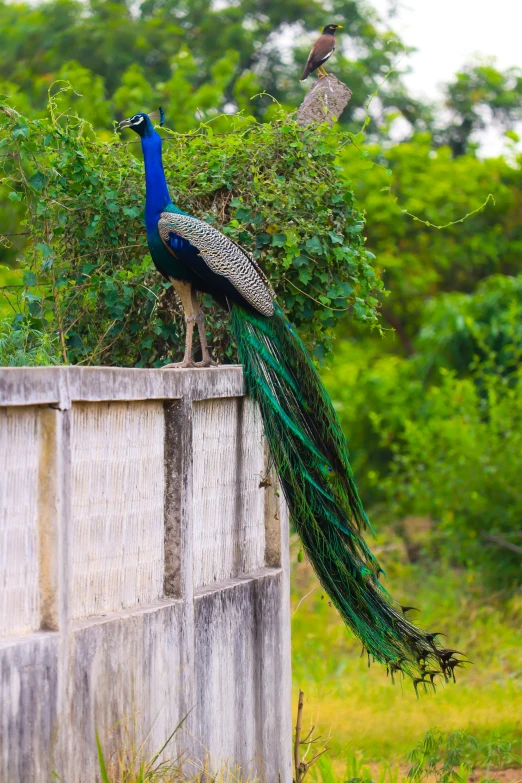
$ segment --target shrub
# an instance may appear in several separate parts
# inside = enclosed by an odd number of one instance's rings
[[[52,100],[47,118],[31,121],[5,106],[0,113],[0,143],[3,150],[4,184],[10,188],[9,199],[19,207],[22,230],[27,231],[25,246],[23,312],[35,328],[59,338],[62,362],[130,366],[160,365],[182,355],[182,318],[170,285],[152,267],[143,226],[144,178],[137,140],[100,140],[81,118],[58,113],[56,100]],[[173,199],[186,211],[212,223],[252,251],[265,268],[287,313],[319,359],[330,349],[329,329],[348,308],[360,320],[376,323],[376,294],[382,287],[372,268],[373,255],[364,248],[363,223],[347,179],[335,163],[339,135],[328,128],[305,132],[286,117],[264,125],[235,115],[227,120],[228,131],[214,135],[210,124],[185,135],[166,130],[164,160]],[[225,315],[205,296],[211,345],[218,359],[229,361],[234,358]]]
[[[430,516],[436,523],[434,540],[451,560],[465,566],[481,566],[485,576],[493,585],[502,586],[520,580],[522,547],[522,495],[520,491],[520,455],[522,451],[522,369],[508,378],[478,369],[470,378],[458,379],[453,371],[442,371],[442,383],[427,390],[423,402],[404,420],[404,429],[393,445],[394,457],[386,485],[397,514],[414,514]]]
[[[520,330],[521,301],[521,279],[496,276],[485,280],[473,294],[447,294],[428,307],[417,344],[423,349],[409,360],[347,340],[338,345],[332,369],[323,375],[348,436],[353,461],[366,505],[387,522],[417,515],[431,519],[434,528],[420,549],[432,560],[442,554],[453,564],[482,570],[483,578],[495,588],[521,582],[522,544],[522,496],[520,492],[520,455],[522,451],[522,334]],[[375,505],[381,504],[381,515]]]
[[[26,319],[21,318],[9,319],[5,318],[0,321],[0,366],[8,364],[12,366],[43,365],[56,364],[60,363],[59,347],[57,338],[51,334],[43,332],[31,326]]]

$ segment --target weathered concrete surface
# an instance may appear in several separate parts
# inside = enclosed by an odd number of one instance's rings
[[[160,747],[180,721],[188,716],[169,749],[174,754],[186,750],[196,762],[228,763],[272,781],[291,781],[290,658],[287,519],[273,486],[259,487],[267,462],[259,412],[244,396],[242,368],[173,371],[67,367],[0,370],[0,783],[49,783],[53,769],[67,783],[96,781],[96,730],[109,756],[128,741],[151,753]]]
[[[74,619],[149,603],[163,598],[164,564],[164,414],[162,401],[139,402],[79,403],[72,407],[72,432],[71,436],[73,509],[70,546],[70,556],[72,567],[71,596],[71,615]]]
[[[33,633],[26,638],[16,638],[0,641],[0,782],[28,783],[34,781],[50,781],[53,768],[53,757],[56,745],[58,725],[58,681],[60,641],[56,633]]]
[[[70,407],[71,402],[81,401],[85,402],[162,399],[160,400],[188,398],[194,400],[238,396],[244,394],[243,372],[241,366],[229,366],[221,368],[213,368],[203,372],[199,369],[170,370],[82,367],[0,368],[0,406],[54,404],[65,410]]]
[[[38,408],[21,409],[15,408],[7,409],[0,409],[0,532],[0,638],[39,629],[40,624],[38,573],[38,492],[39,433],[40,427]]]
[[[350,89],[332,74],[322,78],[317,78],[298,110],[297,121],[299,125],[304,126],[326,122],[333,124],[334,118],[338,119],[348,104],[352,94]]]
[[[288,740],[280,726],[290,725],[288,701],[280,698],[279,683],[286,681],[288,648],[284,623],[288,619],[282,603],[285,587],[281,570],[266,569],[258,574],[233,580],[218,589],[201,590],[196,596],[196,615],[195,622],[197,675],[197,737],[206,737],[206,746],[194,750],[195,756],[205,752],[213,766],[224,758],[230,765],[239,764],[246,777],[257,776],[267,780],[277,780],[278,773],[284,781],[291,775],[291,761],[288,755]]]
[[[221,582],[233,577],[256,571],[264,566],[265,528],[258,523],[264,513],[265,493],[259,487],[265,464],[264,441],[262,423],[258,410],[246,398],[233,398],[226,400],[211,400],[195,403],[194,410],[194,485],[198,489],[194,497],[194,589]]]
[[[91,783],[96,779],[97,764],[94,752],[96,727],[104,745],[109,748],[130,748],[131,740],[138,748],[143,742],[148,751],[160,748],[188,711],[180,698],[182,678],[194,675],[183,671],[181,663],[181,602],[177,601],[161,606],[156,605],[128,613],[122,613],[73,625],[70,642],[68,712],[69,727],[64,737],[65,745],[62,751],[64,780]],[[173,755],[183,751],[188,739],[180,735],[169,748]]]

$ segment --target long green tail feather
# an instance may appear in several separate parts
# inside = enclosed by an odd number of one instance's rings
[[[391,673],[400,670],[416,678],[415,683],[426,683],[425,676],[437,672],[447,676],[447,665],[432,635],[416,627],[406,619],[399,605],[391,599],[378,580],[382,570],[362,537],[362,532],[369,524],[358,494],[349,460],[347,444],[337,416],[311,358],[295,330],[278,306],[272,318],[249,312],[234,304],[232,311],[233,327],[249,393],[259,405],[270,450],[294,524],[307,555],[321,583],[346,624],[360,640],[369,656],[386,665]]]

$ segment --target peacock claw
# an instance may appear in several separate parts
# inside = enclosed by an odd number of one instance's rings
[[[187,370],[198,366],[192,359],[188,359],[190,360],[179,362],[173,362],[170,364],[164,364],[161,370]]]
[[[162,366],[161,370],[162,369],[189,369],[200,368],[219,367],[218,363],[209,358],[201,361],[196,362],[191,358],[176,363],[172,363]]]
[[[197,363],[192,358],[182,360],[184,361],[172,363],[162,366],[161,370],[162,369],[180,369],[197,368],[202,366],[202,363]]]
[[[213,367],[217,367],[219,366],[218,362],[212,361],[214,360],[208,359],[210,360],[206,360],[196,363],[197,368],[198,367],[206,368]]]

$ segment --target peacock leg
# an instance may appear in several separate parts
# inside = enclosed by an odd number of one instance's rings
[[[192,354],[193,332],[197,317],[197,313],[194,309],[193,303],[195,299],[195,295],[192,290],[192,285],[186,282],[170,278],[174,288],[182,304],[185,316],[186,328],[185,353],[182,362],[168,364],[164,365],[162,369],[173,368],[192,368],[204,366],[201,363],[197,363],[193,361]],[[198,310],[201,311],[198,304]]]
[[[203,367],[218,366],[218,364],[212,360],[209,352],[205,329],[204,314],[198,302],[195,290],[192,288],[191,294],[193,311],[195,312],[195,319],[198,329],[202,354],[202,361],[197,363],[197,367]]]

